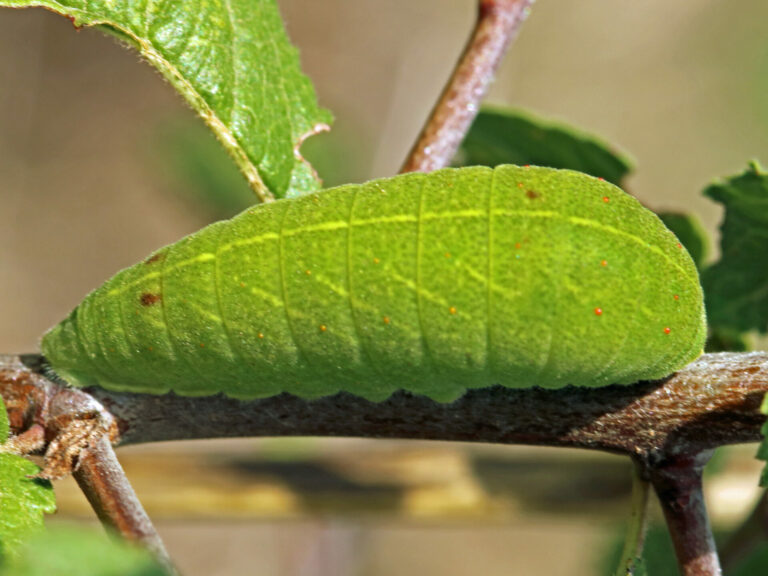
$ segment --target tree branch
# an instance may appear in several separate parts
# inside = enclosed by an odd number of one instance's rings
[[[503,56],[528,14],[533,0],[478,0],[478,16],[473,33],[453,73],[401,169],[402,173],[416,171],[427,172],[447,166],[455,155],[479,109],[480,102],[484,97]]]
[[[117,421],[121,444],[192,438],[265,436],[345,436],[379,438],[402,438],[580,447],[625,454],[649,465],[676,457],[693,456],[721,445],[760,441],[760,427],[765,418],[759,411],[761,399],[768,390],[768,353],[708,354],[663,381],[597,388],[571,387],[553,390],[538,388],[514,389],[497,386],[470,391],[449,405],[403,391],[396,392],[386,401],[374,403],[348,393],[308,400],[286,394],[250,401],[239,401],[220,395],[202,398],[121,393],[95,388],[86,390],[107,408]]]

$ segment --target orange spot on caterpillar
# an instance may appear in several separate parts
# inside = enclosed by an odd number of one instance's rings
[[[598,177],[598,180],[603,181],[605,181],[605,178],[603,177]]]
[[[312,274],[311,270],[306,270],[305,273],[308,277],[309,276]]]
[[[205,344],[203,343],[201,343],[199,344],[200,348],[204,348],[205,346]]]
[[[526,194],[527,198],[531,199],[535,199],[539,197],[539,194],[533,190],[530,190],[530,189],[526,191]]]
[[[524,184],[522,182],[518,182],[517,186],[522,189],[523,187],[524,189]]]
[[[676,294],[673,296],[675,300],[679,300],[679,295]]]
[[[677,245],[678,248],[681,249],[682,249],[682,244],[678,242]]]
[[[378,258],[374,258],[373,261],[374,264],[378,264],[380,263],[380,259]]]
[[[610,202],[610,198],[608,196],[604,196],[602,199],[604,203],[608,203]]]
[[[319,327],[320,331],[322,332],[326,332],[327,330],[327,326],[323,324],[322,323]]]
[[[451,257],[451,253],[449,252],[447,252],[444,254],[445,258],[450,259]]]
[[[669,327],[665,327],[664,329],[664,333],[666,334],[670,334],[671,330]]]
[[[151,346],[150,346],[146,349],[150,352],[154,351],[153,350],[153,347]]]
[[[520,249],[521,248],[521,244],[520,242],[516,242],[514,246],[516,249]]]
[[[603,314],[603,310],[600,308],[598,307],[594,309],[594,311],[595,315],[600,316]]]
[[[383,321],[385,325],[389,325],[390,323],[390,318],[388,316],[384,316],[383,319]]]
[[[450,314],[455,315],[457,313],[457,309],[453,306],[449,308],[449,310]]]
[[[258,334],[258,338],[262,339],[264,338],[264,334],[260,332]]]
[[[601,261],[601,266],[606,267],[607,265],[607,259],[606,261],[605,259]]]
[[[244,282],[241,282],[239,283],[240,287],[244,287],[242,288],[246,287],[246,284]]]

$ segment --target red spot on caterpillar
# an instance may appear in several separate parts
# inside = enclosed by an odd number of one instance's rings
[[[535,199],[539,197],[539,194],[533,190],[530,190],[530,189],[526,191],[526,194],[527,198],[531,199]]]
[[[605,196],[602,198],[603,202],[608,203],[610,202],[610,198],[607,196]]]
[[[162,300],[162,295],[158,294],[146,292],[146,293],[141,294],[140,299],[141,305],[147,307],[156,304]]]
[[[598,180],[603,181],[605,181],[605,178],[603,177],[598,177]]]
[[[144,263],[148,265],[154,263],[163,261],[165,258],[165,253],[161,252],[159,252],[146,259]]]
[[[457,309],[453,306],[449,308],[449,310],[450,314],[455,315],[457,313]]]
[[[675,300],[679,300],[679,295],[676,294],[673,296]]]
[[[678,242],[677,245],[678,248],[681,249],[682,249],[682,244]]]
[[[603,311],[600,307],[594,309],[594,311],[595,315],[600,316],[602,315]]]
[[[664,329],[664,333],[666,334],[670,334],[671,330],[669,327],[665,327]]]
[[[606,267],[607,265],[607,259],[606,261],[605,259],[601,261],[601,266]]]

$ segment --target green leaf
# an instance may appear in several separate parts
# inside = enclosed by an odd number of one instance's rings
[[[0,6],[23,7],[41,6],[69,17],[76,26],[97,26],[134,46],[181,94],[212,130],[235,161],[259,199],[299,195],[319,188],[319,181],[311,168],[297,153],[303,139],[327,127],[331,115],[318,107],[313,86],[300,70],[298,54],[287,38],[275,0],[217,0],[196,2],[105,0],[0,0]]]
[[[698,269],[701,270],[707,257],[708,251],[708,240],[706,232],[698,219],[694,215],[682,213],[670,212],[656,213],[662,221],[677,237],[690,254]]]
[[[35,532],[43,528],[43,514],[55,512],[55,497],[50,482],[28,477],[38,473],[40,469],[33,463],[22,457],[14,454],[3,453],[0,445],[0,561],[16,556],[21,545]],[[8,420],[4,405],[1,409],[0,425],[3,442],[8,438]]]
[[[755,329],[764,333],[768,328],[768,174],[762,171],[757,163],[752,163],[747,171],[743,174],[709,186],[703,193],[725,206],[725,218],[722,225],[721,260],[703,271],[702,282],[706,296],[707,312],[710,325],[715,328],[725,328],[741,332]]]
[[[465,139],[460,150],[460,165],[476,165],[495,166],[500,164],[535,165],[576,170],[607,180],[618,185],[631,169],[631,162],[626,156],[598,138],[566,125],[548,121],[521,110],[485,108],[480,112]]]
[[[109,538],[104,532],[73,526],[56,526],[31,540],[22,553],[1,571],[1,576],[164,576],[168,574],[146,550],[117,539]]]

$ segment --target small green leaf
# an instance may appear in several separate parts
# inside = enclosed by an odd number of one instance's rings
[[[542,119],[520,110],[486,108],[479,113],[462,145],[460,152],[460,165],[476,165],[495,166],[500,164],[535,165],[576,170],[601,178],[618,185],[626,174],[632,170],[631,162],[625,155],[599,139],[569,126]]]
[[[682,213],[670,212],[656,213],[662,221],[677,237],[690,254],[698,269],[701,270],[707,257],[708,251],[708,240],[706,232],[698,219],[694,215]]]
[[[168,574],[146,550],[117,539],[109,538],[104,532],[73,526],[56,526],[32,539],[17,558],[10,562],[0,574],[4,576],[164,576]]]
[[[4,560],[16,556],[20,547],[31,535],[43,527],[43,514],[55,512],[55,498],[50,482],[27,477],[39,473],[39,468],[33,463],[18,455],[0,453],[0,559]]]
[[[313,86],[300,70],[298,54],[287,38],[275,0],[219,0],[194,2],[105,0],[0,0],[0,5],[18,8],[40,6],[69,17],[76,26],[96,26],[131,44],[176,88],[203,119],[235,161],[259,199],[299,195],[320,188],[319,179],[297,152],[305,138],[327,127],[332,116],[318,106]]]
[[[757,163],[752,163],[746,173],[709,186],[703,193],[725,206],[725,218],[722,225],[721,252],[720,260],[702,272],[702,282],[706,297],[708,320],[713,328],[726,328],[740,332],[756,329],[761,332],[768,330],[768,174],[762,171]]]

